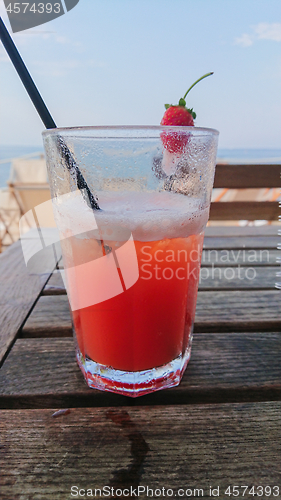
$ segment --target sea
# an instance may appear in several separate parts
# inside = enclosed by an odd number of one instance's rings
[[[270,163],[281,164],[281,149],[245,149],[240,148],[236,149],[218,149],[217,161],[221,163],[223,162],[232,163]],[[18,145],[14,146],[10,146],[0,145],[0,188],[6,187],[6,184],[9,177],[12,159],[32,155],[43,153],[43,146],[22,146]]]

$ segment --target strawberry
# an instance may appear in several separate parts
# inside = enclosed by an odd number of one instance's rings
[[[162,132],[161,135],[161,139],[164,147],[169,153],[177,155],[181,155],[183,153],[186,146],[189,140],[189,134],[186,132],[176,131],[172,131],[174,132],[168,131],[170,132]]]
[[[166,104],[165,106],[166,110],[160,124],[166,126],[194,126],[194,119],[196,118],[196,114],[193,110],[193,108],[186,108],[186,103],[185,99],[190,90],[200,81],[208,76],[214,74],[212,72],[204,75],[193,83],[191,87],[188,89],[183,98],[180,99],[178,105],[172,105]],[[182,154],[189,140],[189,133],[182,131],[178,131],[172,132],[170,131],[161,133],[161,137],[163,145],[170,153],[177,154]]]
[[[180,105],[180,104],[176,106],[172,105],[167,107],[166,111],[161,121],[161,125],[174,126],[194,126],[194,118],[196,118],[196,114],[191,110],[186,108],[185,105]]]

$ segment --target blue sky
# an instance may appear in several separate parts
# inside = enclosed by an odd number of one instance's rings
[[[217,128],[220,132],[219,148],[280,148],[281,126],[281,0],[167,0],[80,0],[77,6],[65,15],[41,26],[11,35],[14,40],[58,126],[105,125],[156,125],[160,123],[166,102],[176,104],[191,84],[204,73],[214,70],[214,75],[200,82],[190,93],[186,104],[197,112],[196,125]],[[41,133],[44,127],[1,45],[0,50],[0,87],[1,105],[0,144],[10,145],[16,144],[42,146]],[[0,0],[0,14],[11,32],[3,1]]]

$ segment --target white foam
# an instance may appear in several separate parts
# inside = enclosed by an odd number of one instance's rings
[[[200,200],[174,193],[166,192],[98,192],[98,198],[101,210],[94,211],[88,207],[80,192],[76,191],[53,200],[56,223],[64,237],[75,235],[82,237],[87,237],[86,233],[93,230],[97,238],[114,241],[126,241],[132,232],[134,240],[145,241],[154,241],[166,238],[186,237],[190,235],[200,233],[207,223],[209,209],[199,210]]]

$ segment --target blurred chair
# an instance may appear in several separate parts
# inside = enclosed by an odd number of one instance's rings
[[[0,253],[2,250],[2,245],[7,246],[11,244],[16,241],[19,237],[19,228],[20,210],[18,205],[13,195],[8,188],[0,189]]]
[[[48,182],[46,166],[45,160],[43,155],[38,159],[15,159],[12,163],[9,179],[7,183],[10,191],[14,197],[18,205],[21,215],[22,215],[32,209],[37,205],[51,199],[51,196]]]
[[[0,190],[0,249],[1,247],[1,242],[3,246],[9,245],[19,238],[19,222],[21,217],[28,212],[32,210],[37,206],[51,199],[50,188],[49,188],[46,165],[43,153],[38,159],[18,158],[13,160],[11,166],[10,174],[7,183],[8,187]],[[51,204],[48,204],[44,210],[44,226],[48,227],[53,225],[53,216]],[[26,217],[21,227],[24,226],[24,232],[28,231],[31,227],[29,223],[30,218]]]
[[[280,196],[280,164],[217,164],[214,182],[214,186],[210,214],[210,220],[209,225],[216,225],[221,222],[224,225],[237,223],[237,225],[254,224],[258,221],[262,221],[268,224],[273,223],[277,223],[280,212],[279,202]]]

